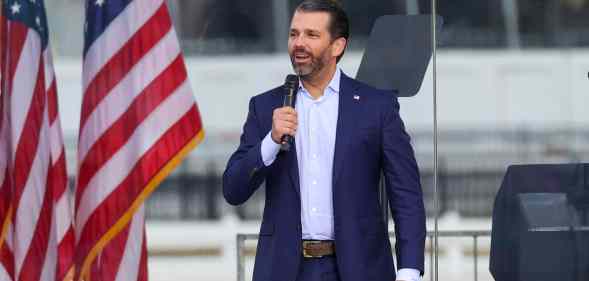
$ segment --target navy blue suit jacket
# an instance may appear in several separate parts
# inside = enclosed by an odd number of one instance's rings
[[[397,238],[396,247],[397,265],[401,268],[417,269],[424,273],[425,213],[418,169],[408,135],[399,114],[399,104],[390,92],[380,91],[341,74],[338,115],[333,173],[333,202],[336,255],[339,273],[343,281],[390,281],[395,279],[395,272],[391,248],[387,233],[387,224],[383,221],[379,198],[379,179],[383,171]],[[301,239],[301,210],[298,169],[296,150],[279,153],[275,161],[268,167],[264,165],[261,155],[261,141],[271,131],[273,110],[282,106],[284,91],[280,87],[252,98],[249,104],[249,111],[237,151],[230,158],[223,176],[223,194],[228,203],[235,205],[245,203],[265,180],[265,203],[254,269],[254,281],[295,281],[302,258]]]

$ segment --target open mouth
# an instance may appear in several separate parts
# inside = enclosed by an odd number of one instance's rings
[[[294,57],[295,61],[295,62],[299,63],[303,63],[308,61],[312,58],[311,57],[309,54],[305,53],[295,53]]]

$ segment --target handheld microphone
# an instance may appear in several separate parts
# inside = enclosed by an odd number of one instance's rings
[[[295,105],[296,94],[298,90],[299,84],[299,80],[298,76],[290,74],[286,77],[284,85],[285,94],[284,99],[283,105],[286,106],[294,107]],[[281,150],[285,151],[289,151],[291,147],[291,143],[293,137],[285,134],[282,138]]]

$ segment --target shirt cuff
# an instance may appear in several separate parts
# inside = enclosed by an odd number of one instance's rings
[[[396,280],[411,281],[419,281],[421,280],[420,275],[420,271],[415,269],[407,268],[401,268],[403,269],[399,269],[396,276]]]
[[[273,139],[272,141],[271,135],[271,131],[270,131],[263,140],[261,146],[261,154],[263,162],[265,166],[269,166],[273,163],[276,158],[277,155],[280,150],[280,144],[275,143]]]

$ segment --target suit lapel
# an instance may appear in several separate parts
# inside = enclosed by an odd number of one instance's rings
[[[292,150],[287,152],[283,151],[279,152],[280,154],[284,154],[283,156],[287,167],[289,176],[293,187],[298,195],[300,196],[300,189],[299,176],[297,154],[296,147],[296,143],[293,138],[291,149]],[[284,93],[281,86],[276,93],[276,98],[274,107],[272,111],[276,108],[283,107]],[[272,128],[272,120],[270,126],[270,131]],[[272,119],[272,113],[271,116]]]
[[[293,140],[291,151],[287,152],[286,153],[288,163],[290,177],[291,179],[292,185],[296,192],[299,196],[300,198],[300,189],[299,176],[298,163],[295,140]]]
[[[345,160],[345,156],[347,153],[347,147],[355,125],[354,118],[358,118],[356,113],[358,106],[354,103],[358,102],[353,98],[356,93],[357,95],[357,88],[352,84],[352,80],[342,73],[340,85],[338,112],[338,117],[336,131],[336,136],[334,152],[333,172],[332,185],[335,187],[339,178]]]

